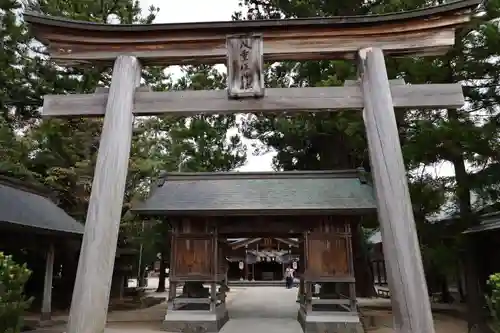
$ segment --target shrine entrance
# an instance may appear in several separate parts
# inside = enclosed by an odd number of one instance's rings
[[[227,282],[231,285],[272,285],[283,285],[285,277],[285,268],[290,267],[297,270],[300,259],[300,244],[303,240],[303,235],[298,234],[297,237],[289,237],[293,235],[285,234],[283,238],[277,237],[265,237],[270,235],[262,234],[263,237],[251,238],[230,238],[226,239],[228,255],[225,258],[228,262]]]
[[[351,228],[356,227],[364,217],[375,217],[376,207],[372,185],[367,181],[363,170],[346,171],[259,173],[172,173],[165,176],[145,202],[135,207],[133,211],[144,216],[151,215],[157,218],[165,218],[172,226],[169,308],[165,318],[165,330],[169,332],[181,332],[186,326],[211,332],[218,331],[231,316],[231,307],[226,305],[226,295],[231,265],[237,264],[241,280],[250,278],[256,283],[277,280],[284,290],[283,277],[285,264],[296,267],[296,277],[300,279],[299,289],[290,290],[295,297],[287,309],[298,307],[296,315],[306,332],[315,328],[307,326],[322,324],[334,329],[343,326],[347,333],[352,329],[360,330],[361,325],[356,305],[355,281],[351,240]],[[322,285],[323,293],[313,296],[315,283]],[[179,284],[184,286],[182,292],[176,292]],[[328,323],[322,319],[326,314],[330,317]]]
[[[401,108],[458,108],[465,104],[461,84],[406,85],[401,79],[388,80],[384,56],[422,56],[443,54],[454,44],[456,27],[469,21],[472,10],[479,5],[480,0],[465,0],[414,11],[371,16],[147,25],[114,25],[79,22],[25,12],[24,18],[52,58],[61,65],[113,65],[111,86],[87,95],[44,96],[43,116],[104,116],[104,120],[67,332],[72,333],[101,333],[105,327],[131,143],[134,116],[165,114],[188,117],[195,114],[268,113],[330,112],[363,110],[378,217],[381,229],[396,333],[434,333],[433,322],[394,111]],[[257,231],[269,233],[269,237],[284,237],[288,234],[304,234],[299,318],[305,332],[339,332],[360,328],[353,291],[354,285],[350,239],[352,226],[359,222],[363,214],[374,209],[373,198],[360,200],[339,176],[324,177],[314,188],[291,187],[286,179],[294,177],[281,173],[272,176],[248,175],[243,187],[232,186],[241,176],[233,174],[221,174],[225,181],[209,175],[180,175],[176,181],[189,180],[191,192],[182,192],[175,186],[169,187],[172,176],[168,175],[138,212],[168,216],[174,229],[172,248],[173,256],[174,283],[183,282],[188,285],[182,299],[172,294],[165,324],[182,331],[216,332],[227,319],[224,288],[217,287],[226,277],[223,238],[254,237]],[[355,80],[345,82],[343,87],[320,87],[264,89],[265,62],[323,60],[333,59],[357,60],[359,75]],[[228,69],[227,90],[152,92],[141,86],[141,66],[201,64],[226,63]],[[335,284],[327,294],[350,295],[348,300],[336,298],[313,300],[310,286],[313,281]],[[176,302],[196,309],[199,321],[175,308]],[[334,313],[314,315],[333,305],[348,312],[350,316],[338,316]],[[197,299],[189,295],[207,295],[201,281],[211,283],[210,296]],[[204,210],[197,212],[194,208],[200,198],[206,198]],[[316,177],[298,172],[296,178],[305,181]],[[248,193],[259,200],[246,202]],[[273,185],[262,191],[262,185],[273,181]],[[333,185],[326,179],[335,179],[341,183]],[[210,184],[202,190],[197,185],[203,183]],[[220,196],[212,196],[212,191],[222,191]]]

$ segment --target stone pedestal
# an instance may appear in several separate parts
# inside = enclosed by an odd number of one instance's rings
[[[229,319],[228,312],[224,303],[217,306],[214,312],[190,310],[170,310],[165,317],[163,325],[163,330],[169,332],[198,333],[218,333]]]
[[[343,313],[335,312],[337,313],[318,311],[313,311],[310,313],[306,313],[303,309],[299,309],[298,316],[298,320],[302,328],[304,333],[364,333],[361,321],[358,314],[350,312]]]
[[[215,282],[211,284],[211,288],[205,288],[202,282],[188,281],[184,285],[182,294],[176,297],[172,288],[172,294],[169,298],[169,305],[163,325],[163,329],[168,332],[199,333],[213,333],[218,332],[229,319],[228,312],[226,308],[224,290],[222,295],[217,293],[217,287]]]

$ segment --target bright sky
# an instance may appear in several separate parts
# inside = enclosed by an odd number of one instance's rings
[[[234,12],[239,10],[238,0],[216,0],[214,1],[202,0],[139,0],[142,8],[146,10],[152,5],[161,8],[154,23],[174,23],[191,22],[214,21],[227,21],[231,20],[231,16]],[[274,154],[270,153],[262,156],[252,156],[251,151],[250,142],[245,140],[249,150],[249,156],[247,164],[238,170],[245,171],[268,171],[272,170],[271,164]],[[449,176],[454,175],[454,169],[448,162],[434,167],[429,171],[443,176]],[[180,74],[178,68],[174,68],[169,71],[176,76]]]
[[[141,7],[146,10],[152,5],[161,9],[154,23],[174,23],[191,22],[214,21],[227,21],[231,20],[231,14],[238,10],[238,0],[217,0],[215,1],[199,0],[140,0]]]

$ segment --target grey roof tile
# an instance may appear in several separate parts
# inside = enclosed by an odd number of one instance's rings
[[[500,228],[500,212],[496,212],[492,213],[486,214],[480,216],[481,223],[478,225],[470,228],[463,232],[463,233],[467,234],[470,233],[474,233],[486,231],[498,231]]]
[[[239,172],[221,173],[176,173],[168,174],[146,201],[134,207],[133,210],[141,214],[184,215],[208,213],[214,215],[233,215],[257,213],[262,215],[286,213],[288,211],[298,212],[325,211],[351,211],[374,210],[376,206],[372,186],[366,183],[354,169],[349,171],[313,172],[300,171],[272,173],[243,173]]]
[[[4,177],[0,177],[0,226],[14,225],[34,228],[36,232],[59,232],[73,234],[83,234],[84,230],[84,226],[71,217],[48,198],[34,191],[29,191],[28,189],[15,186],[18,181],[14,182],[9,181]]]

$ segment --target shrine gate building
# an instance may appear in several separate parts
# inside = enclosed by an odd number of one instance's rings
[[[248,281],[255,282],[279,282],[284,281],[285,271],[286,267],[291,267],[297,270],[300,259],[300,238],[258,237],[260,238],[231,238],[227,240],[229,252],[225,259],[228,261],[227,277],[229,284],[237,284],[240,282],[244,284]]]
[[[297,275],[300,279],[299,296],[300,309],[298,317],[306,332],[317,328],[307,328],[308,323],[325,325],[316,316],[329,319],[329,325],[341,325],[356,329],[360,326],[355,297],[355,284],[351,237],[351,230],[365,218],[376,214],[376,204],[372,187],[367,181],[362,170],[342,171],[306,171],[251,173],[172,173],[164,176],[144,203],[134,208],[135,213],[164,218],[172,227],[169,309],[165,321],[165,330],[170,331],[181,331],[188,326],[210,332],[219,330],[228,319],[225,301],[225,280],[232,279],[281,280],[285,263],[292,264],[296,259]],[[328,294],[322,299],[313,298],[313,286],[316,282],[328,287]],[[176,287],[180,282],[186,286],[180,296],[176,294]],[[203,282],[211,285],[210,291],[202,287]],[[195,289],[186,287],[196,285]]]

